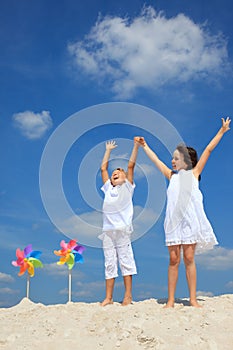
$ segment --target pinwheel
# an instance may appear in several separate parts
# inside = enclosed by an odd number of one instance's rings
[[[67,264],[69,272],[69,290],[68,288],[69,294],[69,303],[71,300],[71,271],[74,266],[76,262],[79,263],[83,263],[83,258],[82,254],[85,249],[83,246],[76,244],[78,243],[74,240],[70,240],[67,244],[63,239],[60,243],[61,249],[57,251],[55,250],[54,249],[54,254],[60,257],[60,260],[56,263],[59,265]]]
[[[33,277],[35,272],[35,268],[42,267],[43,267],[43,265],[39,258],[41,256],[41,252],[39,251],[34,251],[32,250],[32,246],[30,243],[29,245],[25,247],[22,251],[18,248],[16,250],[16,255],[17,259],[16,261],[12,261],[12,265],[20,268],[18,275],[21,276],[27,271],[28,271],[27,280],[27,298],[29,298],[29,291],[30,277]]]

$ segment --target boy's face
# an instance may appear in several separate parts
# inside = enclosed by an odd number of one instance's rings
[[[126,178],[126,174],[124,170],[120,168],[118,168],[114,170],[111,176],[111,179],[110,179],[113,186],[121,185],[125,182]]]

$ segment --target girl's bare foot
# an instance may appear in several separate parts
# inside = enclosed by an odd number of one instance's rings
[[[190,306],[192,306],[198,308],[202,308],[203,306],[198,303],[197,300],[191,301],[190,299]]]
[[[99,305],[104,306],[108,305],[113,304],[113,300],[108,298],[105,298],[107,299],[103,299],[105,300]]]
[[[126,298],[125,296],[121,305],[124,306],[126,306],[132,303],[132,297],[131,296],[127,296]]]
[[[163,305],[163,308],[174,308],[174,301],[167,301],[167,303],[164,307]]]

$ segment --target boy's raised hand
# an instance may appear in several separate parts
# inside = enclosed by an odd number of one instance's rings
[[[145,140],[144,137],[139,136],[135,136],[134,138],[134,142],[140,144],[142,146],[146,145],[145,144]]]
[[[110,150],[110,151],[115,148],[117,147],[117,145],[115,141],[111,140],[112,141],[107,141],[105,145],[106,145],[106,150]]]

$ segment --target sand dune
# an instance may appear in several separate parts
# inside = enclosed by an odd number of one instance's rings
[[[12,308],[0,308],[0,349],[19,350],[38,349],[47,350],[74,349],[91,350],[100,349],[107,350],[118,349],[127,350],[160,349],[177,350],[181,349],[216,350],[233,350],[233,295],[223,295],[216,297],[199,297],[199,301],[203,308],[197,309],[187,306],[187,300],[177,300],[174,309],[163,309],[162,301],[153,299],[136,302],[123,308],[119,303],[102,307],[97,303],[71,303],[46,306],[42,304],[36,304],[25,298],[17,305]]]

